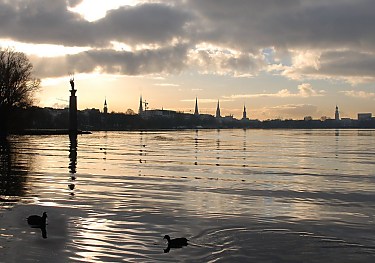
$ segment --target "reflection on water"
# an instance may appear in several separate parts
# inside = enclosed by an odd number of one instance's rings
[[[73,138],[62,136],[47,136],[13,137],[1,145],[1,185],[1,201],[16,196],[20,201],[10,209],[0,209],[0,251],[7,259],[13,251],[21,251],[9,261],[18,261],[27,255],[30,260],[41,260],[47,248],[54,256],[54,262],[148,262],[163,261],[208,262],[212,261],[235,262],[320,262],[329,260],[335,262],[369,262],[375,257],[375,232],[374,227],[375,203],[374,188],[375,131],[339,130],[194,130],[190,131],[142,132],[101,132]],[[48,212],[48,239],[30,231],[24,219],[30,214],[38,214],[44,211]],[[189,240],[189,246],[163,253],[167,245],[162,237],[166,234],[173,236],[186,236]],[[28,243],[29,251],[19,249]]]
[[[216,161],[216,166],[220,166],[220,131],[218,128],[217,132],[216,147],[216,153],[217,153],[216,157],[217,163]]]
[[[73,134],[69,135],[69,142],[70,140],[69,147],[69,165],[70,181],[68,185],[68,186],[71,191],[70,195],[73,196],[74,196],[74,192],[76,176],[77,170],[76,172],[77,160],[77,143],[78,145],[77,138],[77,134]]]
[[[28,141],[20,139],[19,141],[15,140],[10,142],[8,139],[1,137],[0,142],[0,199],[1,205],[6,207],[13,202],[17,201],[19,198],[25,194],[26,182],[27,175],[30,168],[30,158],[24,158],[22,150],[18,147],[22,147]]]

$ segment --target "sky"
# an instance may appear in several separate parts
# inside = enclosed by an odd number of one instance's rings
[[[214,114],[219,99],[222,114],[241,118],[244,104],[250,119],[301,119],[307,115],[317,119],[323,116],[334,118],[335,105],[339,107],[341,117],[357,118],[357,113],[368,112],[375,114],[375,10],[373,0],[187,0],[154,1],[120,0],[0,0],[0,48],[10,47],[26,53],[33,64],[35,76],[42,80],[41,88],[35,98],[38,106],[62,108],[68,106],[70,74],[74,74],[79,109],[94,108],[102,109],[106,98],[109,111],[124,112],[129,108],[138,111],[140,94],[150,109],[169,109],[193,113],[197,96],[200,113]]]

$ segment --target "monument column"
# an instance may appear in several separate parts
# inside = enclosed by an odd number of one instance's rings
[[[74,78],[71,78],[70,81],[71,88],[70,93],[71,93],[70,97],[69,106],[69,134],[77,134],[77,99],[76,94],[75,96],[77,90],[75,89],[74,88]]]

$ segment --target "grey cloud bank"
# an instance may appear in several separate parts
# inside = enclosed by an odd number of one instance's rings
[[[33,0],[17,1],[0,1],[0,37],[28,43],[73,46],[89,46],[91,50],[74,55],[49,58],[34,57],[33,61],[40,77],[53,77],[65,75],[73,65],[76,72],[90,72],[99,67],[104,72],[131,75],[139,75],[159,73],[172,74],[188,69],[210,74],[247,75],[256,75],[272,64],[280,66],[278,73],[288,78],[325,78],[342,79],[349,82],[375,80],[375,35],[372,28],[375,23],[375,10],[371,0],[341,1],[286,0],[282,1],[275,0],[263,1],[250,0],[218,1],[210,0],[168,1],[144,3],[133,6],[124,6],[117,9],[108,11],[105,17],[92,22],[87,21],[79,14],[69,11],[68,7],[77,5],[80,1],[51,1]],[[318,55],[314,58],[316,65],[306,57],[302,57],[305,63],[300,63],[296,54],[305,50],[312,50]],[[130,46],[132,50],[122,51],[114,50],[111,44],[113,40]],[[268,48],[273,48],[272,59],[266,58],[264,51]]]

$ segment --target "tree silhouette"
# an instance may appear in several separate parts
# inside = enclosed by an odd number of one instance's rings
[[[32,64],[24,53],[15,51],[9,48],[2,49],[1,47],[0,52],[0,126],[0,133],[6,132],[9,127],[10,121],[15,122],[17,121],[14,113],[17,108],[25,108],[33,104],[33,95],[38,90],[40,83],[40,79],[34,78],[32,72],[33,66]]]
[[[125,114],[128,115],[135,115],[136,114],[133,110],[129,108],[129,109],[126,110]]]

